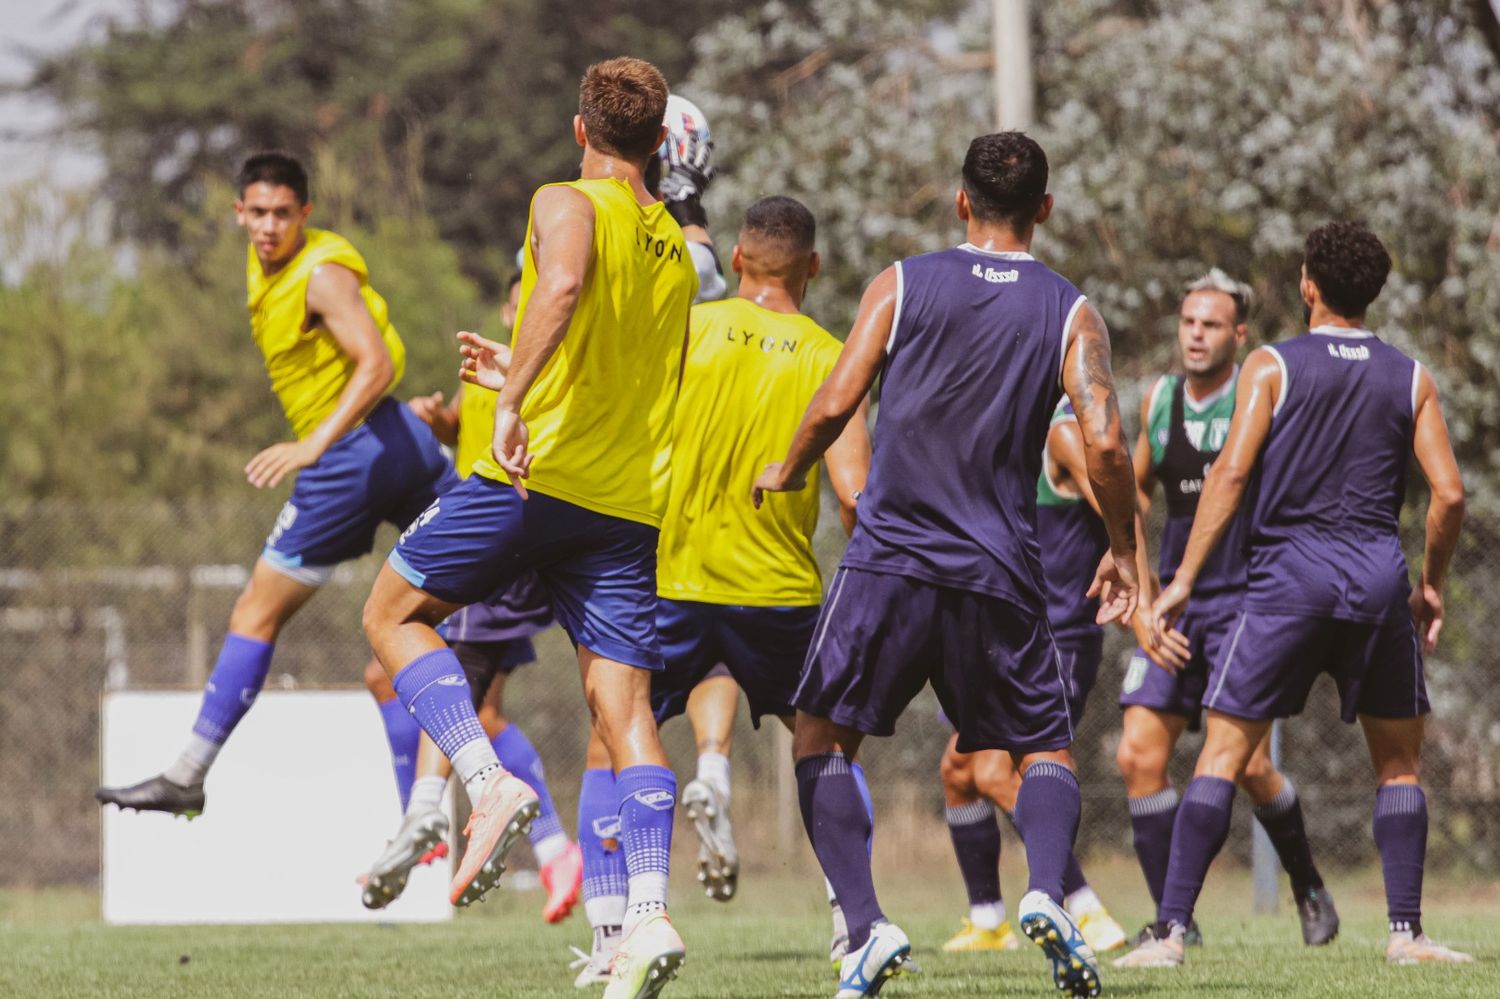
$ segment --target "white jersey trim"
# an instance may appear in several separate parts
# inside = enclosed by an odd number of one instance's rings
[[[1411,401],[1412,415],[1415,417],[1417,410],[1417,404],[1422,368],[1422,364],[1418,361],[1413,360],[1413,371],[1411,387]]]
[[[895,342],[901,316],[904,299],[904,274],[901,262],[897,261],[894,265],[896,277],[896,299],[890,332],[885,348],[887,356],[891,354]]]
[[[999,259],[1014,261],[1035,261],[1034,257],[1029,253],[1018,251],[1001,251],[984,249],[968,242],[959,245],[959,249],[968,251]]]
[[[1195,400],[1188,389],[1188,385],[1184,383],[1184,406],[1197,414],[1205,411],[1221,399],[1233,392],[1237,383],[1238,371],[1237,363],[1233,368],[1230,378],[1219,387],[1200,400]]]
[[[1283,357],[1273,346],[1267,345],[1263,348],[1268,351],[1275,360],[1280,370],[1282,384],[1278,398],[1273,408],[1273,419],[1281,410],[1286,400],[1289,388],[1289,378],[1287,366]]]
[[[1061,387],[1063,383],[1063,373],[1069,346],[1071,342],[1073,322],[1078,312],[1087,302],[1087,297],[1081,294],[1071,307],[1065,320],[1059,359],[1059,371],[1058,382]]]
[[[1359,339],[1370,338],[1374,336],[1373,332],[1360,328],[1351,328],[1332,325],[1323,325],[1309,330],[1310,334]]]

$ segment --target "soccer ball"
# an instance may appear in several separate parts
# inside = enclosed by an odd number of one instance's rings
[[[669,96],[663,123],[667,128],[669,134],[657,153],[664,162],[668,157],[668,144],[675,144],[680,155],[684,153],[685,144],[690,135],[697,134],[702,141],[710,140],[709,124],[705,115],[694,103],[681,96],[673,94]]]

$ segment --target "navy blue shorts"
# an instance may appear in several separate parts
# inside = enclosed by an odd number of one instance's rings
[[[1223,662],[1239,621],[1242,601],[1237,600],[1232,603],[1207,604],[1197,607],[1190,603],[1175,627],[1189,640],[1190,660],[1174,675],[1151,661],[1143,649],[1137,647],[1126,670],[1119,702],[1122,707],[1139,706],[1187,718],[1189,729],[1196,731],[1201,727],[1201,709],[1217,664]]]
[[[472,703],[477,712],[497,675],[509,676],[515,669],[535,661],[536,657],[532,642],[527,638],[516,638],[510,640],[490,642],[451,642],[452,650],[459,661],[470,686]]]
[[[610,660],[657,671],[663,664],[656,626],[656,551],[659,532],[655,527],[599,513],[532,491],[524,502],[512,486],[474,474],[436,501],[403,533],[387,563],[412,585],[441,600],[462,605],[476,603],[534,570],[560,623],[575,642]]]
[[[1095,684],[1102,659],[1104,639],[1102,631],[1096,631],[1090,634],[1076,635],[1055,635],[1055,642],[1067,681],[1069,713],[1075,725],[1082,718],[1089,695]]]
[[[527,572],[507,587],[487,597],[481,602],[464,607],[448,617],[436,630],[448,643],[493,644],[527,639],[551,625],[553,617],[545,590],[534,572]]]
[[[370,552],[376,531],[382,521],[404,528],[439,496],[460,481],[430,430],[403,404],[389,397],[378,403],[364,422],[337,440],[314,464],[298,472],[291,496],[284,506],[260,556],[295,577],[298,570],[330,567]]]
[[[761,715],[790,716],[795,712],[792,704],[819,612],[819,607],[749,607],[660,599],[657,621],[666,668],[652,677],[651,703],[658,725],[684,712],[692,689],[715,672],[721,662],[746,696],[753,724],[758,728]]]
[[[798,709],[870,735],[891,736],[898,716],[929,681],[945,713],[956,725],[960,753],[999,748],[1017,753],[1066,749],[1075,739],[1068,680],[1046,620],[998,597],[933,584],[913,578],[841,566],[829,588],[794,703]]]
[[[1424,667],[1414,623],[1404,599],[1394,607],[1384,622],[1371,623],[1245,610],[1241,611],[1226,652],[1212,673],[1204,707],[1234,717],[1261,721],[1299,715],[1320,672],[1330,674],[1338,686],[1342,720],[1352,724],[1360,714],[1385,719],[1406,719],[1431,711],[1425,685]]]

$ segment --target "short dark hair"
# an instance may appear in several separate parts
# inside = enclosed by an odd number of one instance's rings
[[[1307,236],[1304,261],[1307,275],[1317,286],[1325,304],[1341,317],[1361,318],[1382,290],[1392,266],[1390,255],[1377,236],[1361,222],[1335,221],[1317,227]]]
[[[633,162],[643,162],[656,149],[666,110],[668,91],[665,79],[658,69],[649,62],[631,57],[619,57],[590,65],[581,79],[579,110],[589,142],[603,152],[619,156]]]
[[[301,204],[307,204],[309,197],[309,190],[307,173],[301,163],[292,155],[278,151],[267,151],[252,155],[245,160],[236,178],[236,188],[242,198],[249,185],[264,182],[276,186],[285,186],[291,188]]]
[[[778,196],[763,197],[747,208],[741,230],[771,242],[781,243],[790,252],[803,253],[813,250],[816,234],[816,221],[810,210],[800,202],[790,197]]]
[[[975,217],[983,221],[1005,221],[1018,233],[1024,231],[1033,221],[1047,194],[1048,164],[1046,155],[1038,143],[1020,131],[1006,131],[977,137],[970,143],[962,168],[963,185]]]

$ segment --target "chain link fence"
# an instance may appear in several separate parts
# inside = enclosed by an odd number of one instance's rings
[[[105,688],[199,688],[211,667],[234,600],[278,508],[270,496],[244,502],[130,504],[50,502],[0,509],[0,634],[5,684],[0,710],[0,886],[97,885],[99,813],[91,794],[99,779],[99,702]],[[1433,820],[1428,856],[1433,864],[1500,871],[1500,686],[1493,681],[1492,617],[1500,608],[1490,580],[1500,563],[1500,520],[1470,516],[1448,590],[1448,620],[1438,652],[1427,661],[1434,714],[1429,726],[1425,776]],[[1283,762],[1299,787],[1321,865],[1365,866],[1375,859],[1369,828],[1374,786],[1359,729],[1338,723],[1332,683],[1321,680],[1306,714],[1285,726]],[[863,755],[878,799],[881,849],[949,865],[936,767],[948,734],[929,690],[906,713],[894,738],[869,741]],[[289,626],[279,642],[268,687],[357,686],[369,652],[360,629],[360,609],[394,532],[382,533],[371,556],[345,566]],[[556,627],[538,640],[540,662],[519,672],[507,688],[507,712],[537,744],[569,826],[583,759],[587,727],[571,647]],[[736,814],[745,861],[752,869],[808,865],[787,758],[789,741],[774,723],[756,734],[742,715],[735,745]],[[1130,825],[1114,761],[1120,718],[1115,702],[1132,643],[1112,628],[1101,672],[1076,747],[1086,803],[1079,850],[1087,855],[1130,854]],[[668,725],[664,741],[680,772],[692,770],[690,727],[683,721]],[[845,542],[830,510],[817,546],[827,569],[835,563]],[[1189,777],[1199,736],[1184,737],[1172,771],[1180,787]],[[1246,822],[1238,821],[1230,852],[1244,862],[1251,852]],[[1420,556],[1421,524],[1414,507],[1408,509],[1408,552]]]

